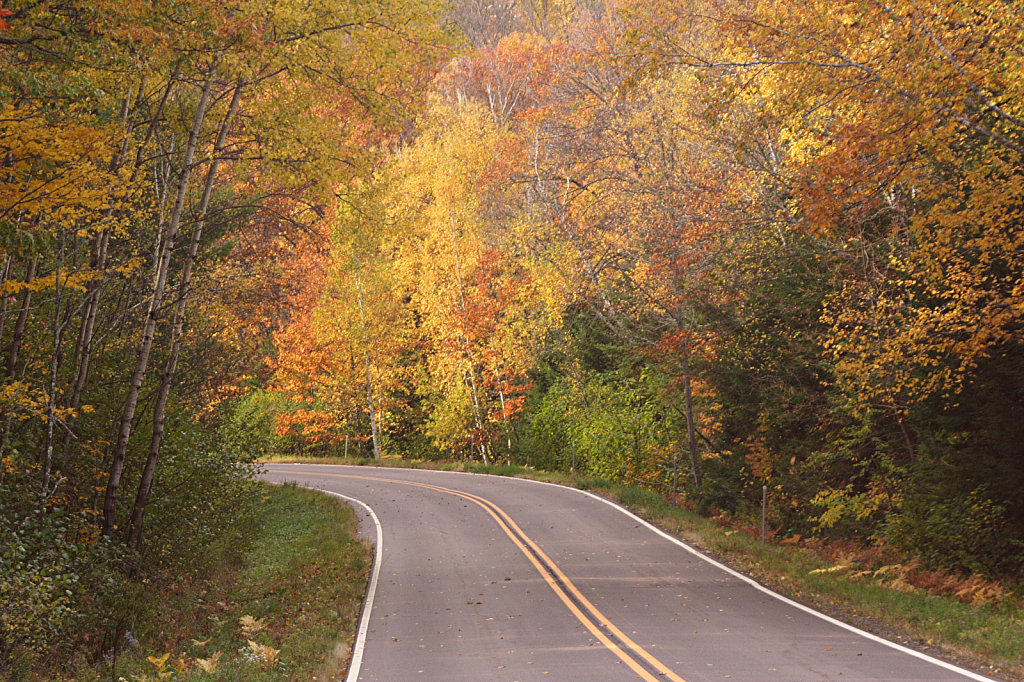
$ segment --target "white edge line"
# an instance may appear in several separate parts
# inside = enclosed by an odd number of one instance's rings
[[[654,532],[684,549],[695,556],[780,601],[858,635],[980,682],[1000,682],[995,678],[982,675],[893,642],[836,619],[775,592],[747,576],[709,557],[677,538],[667,533],[618,504],[585,490],[548,482],[530,479],[482,474],[473,472],[441,471],[440,473],[463,474],[477,476],[492,476],[496,478],[506,478],[557,487],[566,490],[574,491],[604,503],[642,524]],[[395,467],[400,470],[425,471],[436,471],[423,469],[406,469]],[[380,562],[375,562],[374,585],[376,581],[376,569]],[[311,466],[306,464],[296,463],[286,463],[298,466]],[[368,608],[363,617],[368,620]],[[311,465],[315,466],[340,466],[338,465]],[[341,497],[345,497],[334,493],[329,493]],[[363,502],[359,503],[369,509]],[[380,529],[378,522],[378,534]]]
[[[531,481],[546,485],[550,485],[576,491],[610,506],[645,526],[657,534],[681,547],[695,556],[780,601],[858,635],[980,682],[994,682],[995,678],[982,675],[883,638],[827,615],[775,592],[749,577],[707,556],[691,546],[650,523],[619,504],[584,490],[542,481]]]
[[[678,545],[694,555],[776,599],[807,613],[866,638],[980,682],[993,682],[994,678],[982,675],[883,638],[827,615],[775,592],[747,576],[709,557],[617,504],[587,491],[580,490],[581,493],[612,506],[633,519],[641,523],[659,535]]]
[[[372,574],[366,590],[365,598],[361,610],[361,617],[356,638],[353,647],[352,659],[345,680],[349,682],[356,682],[360,671],[365,645],[365,641],[369,626],[374,598],[380,570],[383,538],[383,531],[378,517],[369,505],[362,501],[339,493],[309,486],[300,486],[358,504],[365,508],[373,520],[376,527],[377,539],[375,546]]]

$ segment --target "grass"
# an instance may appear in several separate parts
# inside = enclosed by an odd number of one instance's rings
[[[1010,596],[996,603],[965,603],[957,598],[929,593],[902,580],[905,573],[901,565],[879,566],[863,565],[821,548],[770,542],[763,548],[756,530],[730,519],[707,519],[683,507],[673,507],[663,496],[648,489],[624,485],[597,478],[576,478],[560,472],[544,472],[520,466],[487,466],[475,463],[430,462],[394,460],[291,459],[276,461],[367,465],[469,472],[534,479],[588,490],[616,501],[723,562],[787,596],[887,638],[1008,680],[1024,680],[1024,614],[1021,599]]]
[[[274,682],[290,680],[343,680],[372,559],[369,544],[356,538],[357,518],[350,508],[334,498],[291,486],[267,487],[256,529],[243,547],[221,547],[206,579],[176,586],[161,597],[152,622],[139,629],[138,644],[102,670],[84,669],[75,679],[79,682],[122,679],[144,681],[163,679],[232,682]]]

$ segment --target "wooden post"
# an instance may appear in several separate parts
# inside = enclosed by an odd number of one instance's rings
[[[762,518],[761,531],[762,547],[765,547],[766,524],[766,515],[767,485],[762,485]]]

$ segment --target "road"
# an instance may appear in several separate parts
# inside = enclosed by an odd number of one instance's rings
[[[263,478],[273,482],[292,481],[351,499],[363,522],[360,527],[377,546],[377,560],[353,660],[349,681],[541,682],[564,681],[782,682],[863,681],[867,680],[937,682],[991,679],[886,642],[797,605],[710,560],[619,507],[588,493],[533,481],[449,472],[362,467],[272,464]]]

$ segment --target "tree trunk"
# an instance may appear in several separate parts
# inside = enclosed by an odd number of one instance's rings
[[[80,406],[88,376],[96,317],[98,313],[102,282],[92,281],[88,284],[85,306],[82,315],[82,321],[78,341],[78,369],[69,404],[70,409],[77,410]],[[103,230],[96,238],[92,268],[101,272],[105,271],[109,238],[109,230]]]
[[[204,86],[197,104],[183,160],[183,164],[178,176],[175,204],[169,221],[168,230],[159,259],[152,297],[135,368],[122,409],[104,500],[102,534],[107,537],[111,537],[115,529],[116,502],[136,409],[143,381],[148,365],[157,323],[160,315],[174,241],[180,225],[196,150],[206,113],[213,77],[211,73]]]
[[[369,345],[367,334],[360,265],[357,252],[353,251],[353,256],[356,266],[356,280],[363,342],[366,388],[374,456],[374,460],[379,460],[381,456],[378,432],[378,422],[375,416],[375,409],[373,397],[373,388],[371,378],[371,364],[368,351]]]
[[[362,409],[356,405],[353,410],[355,415],[355,429],[357,438],[358,456],[361,460],[365,458],[365,453],[364,440],[362,436]],[[355,371],[355,365],[354,354],[350,350],[350,368],[354,377]]]
[[[31,289],[26,288],[22,301],[22,305],[16,323],[7,362],[7,375],[9,379],[14,379],[16,375],[17,364],[20,348],[24,335],[25,328],[29,314],[32,295]],[[28,265],[25,280],[26,285],[34,278],[39,258],[33,258]]]
[[[477,389],[472,363],[472,358],[468,340],[464,337],[466,348],[468,369],[470,378],[470,384],[474,407],[474,416],[478,434],[482,439],[484,430],[482,421]],[[481,441],[480,450],[485,465],[489,464],[487,453],[483,443]],[[476,443],[476,438],[474,437],[472,442]]]
[[[2,338],[7,316],[9,297],[4,294],[0,299],[0,338]],[[2,273],[2,277],[0,277],[0,284],[5,284],[10,277],[14,262],[13,256],[8,255],[4,260],[4,265]]]
[[[110,229],[103,229],[96,237],[90,266],[101,274],[99,281],[89,281],[85,305],[82,315],[82,324],[78,341],[78,368],[69,406],[74,411],[80,407],[83,393],[88,379],[95,325],[107,262],[110,234]],[[145,135],[136,153],[136,157],[129,184],[134,184],[143,165],[143,153],[157,126],[160,121],[175,80],[176,71],[172,73],[156,111],[152,116]],[[122,167],[127,157],[131,134],[136,125],[128,125],[129,111],[126,97],[121,114],[122,125],[127,126],[120,148],[111,160],[110,171],[115,172]],[[140,108],[145,88],[145,77],[142,77],[136,99],[135,111]],[[114,214],[111,208],[105,214],[104,218],[109,218]],[[68,449],[70,433],[66,436],[64,448]]]
[[[474,371],[472,351],[468,338],[463,334],[463,339],[473,401],[475,422],[478,434],[482,437],[484,429]],[[461,275],[461,265],[454,217],[450,217],[454,256],[456,268],[457,282],[459,289],[461,310],[465,311],[466,307],[463,281]],[[489,464],[485,446],[481,443],[480,451],[485,465]],[[471,442],[476,445],[476,436]]]
[[[375,409],[373,397],[373,389],[371,381],[371,371],[368,351],[364,351],[366,374],[366,387],[373,448],[374,460],[380,460],[381,455],[378,434],[378,423],[375,414]]]
[[[694,419],[691,387],[690,364],[688,355],[685,360],[685,373],[683,378],[684,384],[685,413],[687,428],[687,440],[692,471],[695,483],[698,489],[702,489],[703,479],[697,450],[696,431]]]
[[[64,288],[61,284],[61,278],[64,274],[63,269],[65,257],[66,233],[65,228],[60,228],[60,246],[54,274],[55,284],[53,322],[52,330],[53,338],[51,350],[49,383],[47,389],[46,418],[46,428],[43,451],[43,481],[41,493],[44,500],[52,492],[50,484],[53,462],[53,452],[54,430],[56,420],[57,390],[58,376],[61,364],[64,335],[73,314],[69,313],[68,320],[61,322],[61,308]]]
[[[18,355],[29,313],[32,295],[31,289],[26,288],[22,298],[22,302],[13,333],[11,346],[7,361],[7,378],[13,380],[16,376]],[[11,428],[13,417],[13,410],[1,410],[6,413],[3,430],[0,434],[0,457],[2,457]],[[38,258],[33,258],[28,264],[25,279],[26,284],[30,283],[34,276]]]
[[[173,316],[169,355],[165,367],[154,408],[153,427],[150,450],[143,471],[129,524],[128,545],[133,550],[137,549],[141,539],[144,513],[148,502],[163,441],[166,409],[181,348],[181,339],[192,273],[205,225],[205,221],[221,156],[226,142],[231,123],[239,105],[243,84],[239,83],[235,89],[228,111],[218,133],[199,206],[197,220],[192,232],[189,247],[182,269]]]

